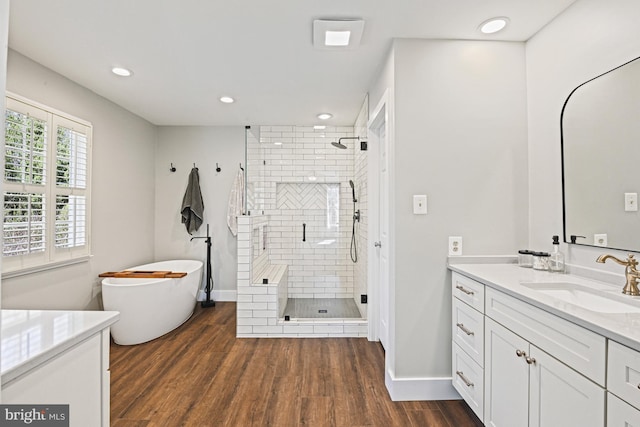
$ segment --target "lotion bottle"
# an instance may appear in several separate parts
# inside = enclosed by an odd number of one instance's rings
[[[552,237],[553,241],[553,249],[550,255],[549,260],[549,271],[559,273],[565,273],[565,260],[564,255],[559,249],[559,236],[555,235]]]

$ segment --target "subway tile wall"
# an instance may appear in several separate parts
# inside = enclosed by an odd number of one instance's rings
[[[267,264],[263,264],[264,253],[258,255],[260,246],[256,244],[255,230],[262,230],[268,223],[267,216],[243,216],[238,218],[238,259],[236,327],[236,336],[242,338],[279,337],[366,337],[369,331],[366,319],[316,319],[312,321],[298,320],[285,321],[281,318],[286,298],[288,276],[286,267]],[[269,283],[265,285],[259,279],[265,275],[254,271],[254,268],[273,271],[280,267],[280,273],[266,273],[270,278]]]
[[[247,139],[248,188],[252,194],[247,199],[252,201],[248,208],[251,214],[264,214],[268,216],[268,247],[270,264],[288,264],[289,298],[355,298],[354,267],[349,255],[352,227],[353,203],[349,180],[354,180],[354,154],[361,144],[356,140],[342,140],[348,149],[343,151],[329,144],[341,137],[352,137],[354,129],[350,127],[327,127],[323,130],[317,130],[312,127],[288,126],[260,126],[259,137]]]

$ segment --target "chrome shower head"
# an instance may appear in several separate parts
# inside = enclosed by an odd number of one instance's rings
[[[338,141],[339,142],[331,142],[331,146],[332,145],[337,148],[342,149],[347,149],[347,147],[345,145]]]
[[[347,139],[351,139],[360,140],[360,137],[342,137],[336,142],[331,142],[331,146],[332,145],[337,148],[342,149],[347,149],[347,146],[343,144],[342,145],[342,140]]]

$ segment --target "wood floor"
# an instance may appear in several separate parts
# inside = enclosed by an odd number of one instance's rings
[[[138,346],[111,346],[111,427],[172,426],[324,426],[437,426],[458,427],[482,425],[463,401],[417,402],[391,402],[384,384],[384,351],[380,345],[361,338],[293,339],[235,339],[235,303],[221,302],[213,308],[198,309],[192,318],[180,328],[156,340]]]

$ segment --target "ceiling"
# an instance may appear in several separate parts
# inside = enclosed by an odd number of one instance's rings
[[[333,116],[326,125],[353,125],[368,89],[375,79],[394,38],[480,39],[525,41],[576,0],[55,0],[13,0],[10,12],[9,47],[157,125],[237,125],[318,124],[316,114],[329,111]],[[313,49],[312,40],[312,21],[321,18],[361,18],[365,20],[364,34],[359,49],[342,51]],[[508,16],[511,22],[505,31],[487,37],[478,31],[480,22],[495,16]],[[130,68],[135,75],[128,78],[117,77],[109,71],[115,65]],[[218,100],[223,94],[235,97],[235,104],[223,104]]]

